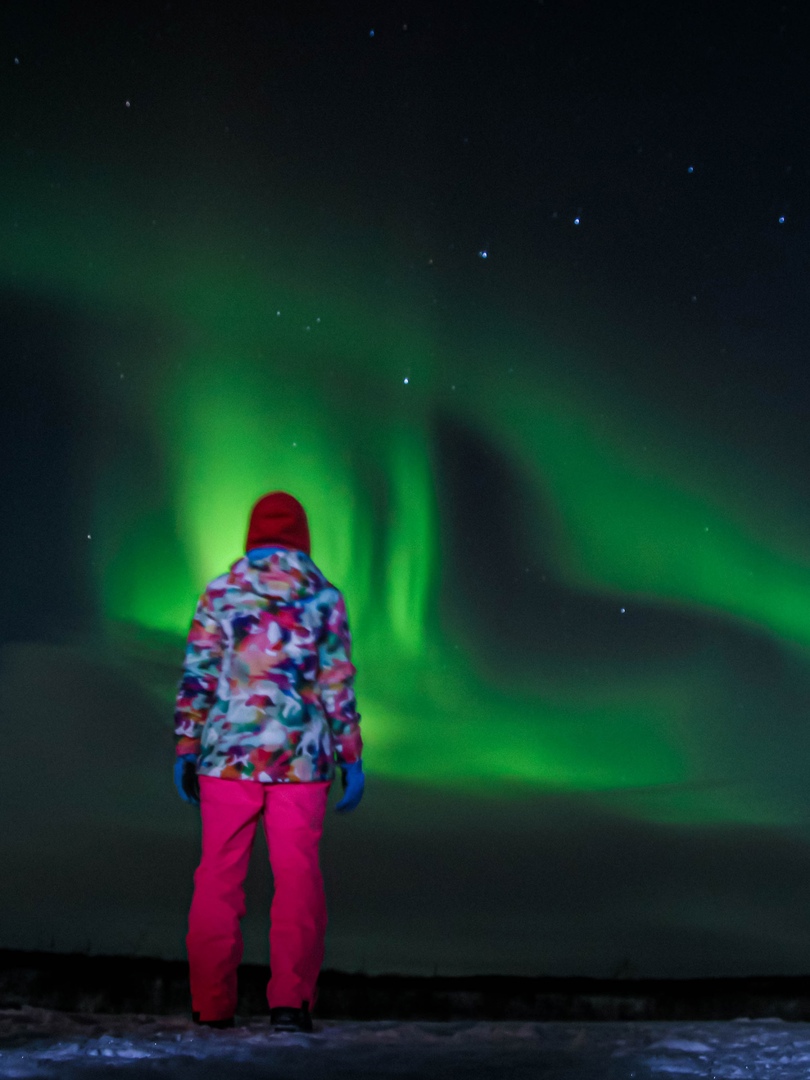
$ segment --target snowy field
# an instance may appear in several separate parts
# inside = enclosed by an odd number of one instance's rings
[[[229,1077],[282,1080],[317,1080],[328,1077],[445,1078],[449,1080],[496,1077],[520,1080],[612,1080],[618,1078],[692,1077],[791,1080],[810,1077],[810,1025],[770,1021],[692,1023],[376,1022],[318,1021],[312,1035],[273,1035],[265,1019],[252,1019],[230,1032],[200,1029],[182,1017],[72,1015],[27,1007],[20,1010],[0,1010],[0,1078],[125,1076],[131,1080],[142,1077],[213,1078]]]

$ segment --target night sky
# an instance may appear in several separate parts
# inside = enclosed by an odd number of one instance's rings
[[[353,629],[368,781],[364,803],[351,817],[329,817],[322,852],[330,911],[326,966],[370,972],[676,976],[810,972],[810,67],[802,7],[794,3],[354,2],[67,4],[11,1],[0,11],[0,436],[4,584],[0,644],[0,946],[182,957],[200,822],[172,787],[172,700],[194,602],[205,583],[241,553],[250,505],[266,490],[291,490],[309,511],[315,561],[345,593]],[[258,844],[249,884],[246,959],[265,961],[269,876]]]

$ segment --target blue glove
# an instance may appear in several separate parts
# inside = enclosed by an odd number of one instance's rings
[[[180,796],[185,801],[193,805],[200,805],[200,798],[199,779],[197,773],[197,754],[186,754],[177,758],[174,767],[174,782]]]
[[[345,794],[335,808],[335,812],[348,812],[355,809],[363,797],[365,780],[362,767],[362,760],[358,760],[348,765],[342,767],[342,783]]]

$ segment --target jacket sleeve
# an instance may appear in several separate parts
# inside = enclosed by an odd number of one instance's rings
[[[202,729],[210,710],[216,699],[223,654],[223,637],[221,628],[213,614],[209,594],[205,592],[198,603],[188,637],[183,672],[178,689],[174,715],[175,719],[176,755],[200,754]]]
[[[342,596],[338,593],[336,601],[331,605],[319,646],[319,670],[318,683],[322,704],[334,736],[335,756],[339,766],[349,765],[361,758],[363,745],[353,683],[356,670],[351,661],[351,638],[345,604]]]

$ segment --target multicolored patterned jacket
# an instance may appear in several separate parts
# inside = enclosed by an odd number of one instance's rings
[[[210,584],[199,601],[189,635],[183,673],[176,702],[175,727],[177,755],[198,754],[198,772],[207,776],[266,782],[314,782],[334,779],[336,764],[350,764],[362,756],[362,742],[353,686],[355,669],[350,659],[351,642],[344,600],[305,553],[275,547],[263,554],[240,558],[229,571]]]

